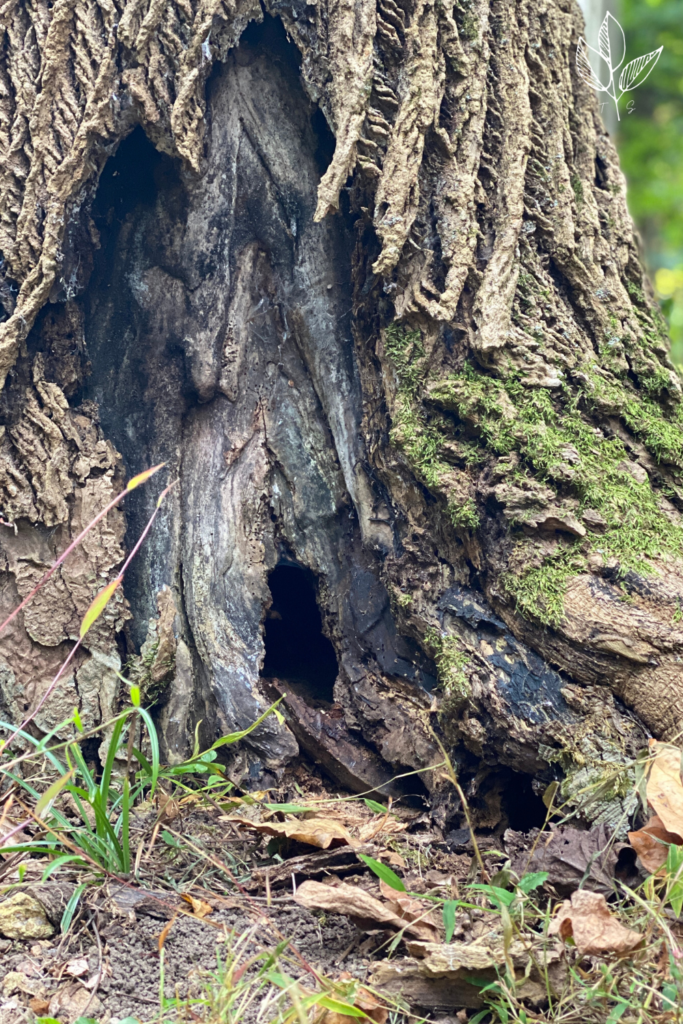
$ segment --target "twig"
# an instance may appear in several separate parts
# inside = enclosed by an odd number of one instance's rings
[[[443,745],[433,729],[430,728],[431,735],[437,744],[444,758],[447,773],[460,799],[470,833],[475,855],[480,871],[482,878],[485,883],[490,882],[490,877],[483,861],[472,824],[467,800],[463,790],[459,782],[451,761]]]
[[[91,912],[89,921],[95,935],[98,949],[98,970],[95,983],[92,990],[89,998],[85,1006],[82,1011],[81,1016],[86,1018],[88,1009],[89,1009],[95,997],[102,978],[103,968],[103,953],[101,941],[97,927],[95,923],[94,915]]]

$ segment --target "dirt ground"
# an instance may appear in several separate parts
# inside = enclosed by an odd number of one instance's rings
[[[59,931],[61,908],[54,917],[52,938],[0,941],[0,1024],[31,1024],[43,1015],[67,1024],[83,1015],[103,1024],[113,1024],[131,1017],[143,1023],[176,1019],[175,1008],[162,1015],[160,999],[161,976],[165,999],[200,999],[234,947],[236,938],[252,928],[250,955],[289,939],[281,967],[291,978],[311,979],[310,968],[333,980],[343,972],[364,981],[372,963],[385,955],[392,932],[364,933],[344,916],[303,909],[294,901],[294,889],[307,879],[354,884],[379,897],[379,881],[356,856],[359,849],[399,866],[409,890],[422,893],[456,879],[465,880],[472,865],[472,851],[454,852],[426,813],[398,807],[392,815],[379,815],[361,800],[338,804],[323,812],[353,836],[353,847],[335,840],[328,850],[261,832],[263,813],[246,804],[225,814],[225,805],[198,806],[192,799],[169,801],[166,807],[141,807],[131,821],[131,848],[138,851],[135,876],[119,881],[66,870],[54,872],[47,885],[63,891],[62,905],[78,883],[89,882],[66,935]],[[33,892],[48,862],[36,859],[2,869],[2,885]],[[182,1010],[181,1020],[201,1020],[201,1006]],[[265,815],[266,823],[275,831],[284,815]],[[322,800],[327,792],[316,785],[315,799]]]
[[[159,1012],[160,970],[159,936],[166,922],[138,913],[135,920],[111,918],[99,931],[102,947],[104,971],[88,1013],[96,1017],[101,1024],[114,1024],[130,1015],[144,1022],[155,1019]],[[334,915],[324,922],[292,902],[291,906],[275,906],[269,910],[269,919],[286,936],[295,937],[296,950],[315,968],[327,974],[337,974],[343,969],[361,979],[365,978],[371,958],[348,951],[358,932],[344,917]],[[216,972],[218,962],[225,959],[226,935],[205,921],[180,918],[173,925],[165,941],[163,955],[164,993],[167,998],[201,996],[206,981]],[[19,972],[44,989],[43,1001],[47,1003],[63,983],[65,965],[83,958],[87,959],[88,967],[81,983],[85,989],[88,979],[98,976],[99,964],[98,948],[91,929],[85,925],[64,940],[7,943],[0,959],[0,969],[4,978],[11,972]],[[254,916],[237,908],[214,912],[211,921],[239,934],[254,924]],[[269,923],[260,922],[251,947],[252,952],[272,947],[274,937]]]

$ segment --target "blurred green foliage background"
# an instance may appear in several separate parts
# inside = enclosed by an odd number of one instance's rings
[[[654,70],[643,84],[621,101],[621,120],[617,132],[617,143],[623,169],[627,177],[629,206],[644,242],[646,259],[660,301],[670,323],[673,360],[683,364],[683,0],[621,0],[606,5],[625,29],[627,48],[626,60],[630,60],[663,46],[664,50]],[[626,111],[628,98],[633,98],[632,113]]]

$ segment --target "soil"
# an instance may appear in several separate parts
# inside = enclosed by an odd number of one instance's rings
[[[115,1024],[130,1015],[144,1022],[155,1020],[160,1011],[160,971],[159,936],[166,922],[138,914],[134,921],[110,919],[99,931],[103,947],[105,974],[97,989],[97,1018],[100,1024]],[[297,950],[312,967],[328,975],[338,975],[342,969],[361,979],[366,975],[370,959],[348,950],[358,937],[357,929],[343,917],[334,915],[323,921],[304,909],[293,906],[270,908],[269,919],[285,936],[294,937]],[[221,961],[225,960],[226,934],[204,921],[181,918],[174,922],[164,944],[163,966],[165,998],[199,997]],[[59,967],[77,958],[86,957],[88,961],[86,980],[98,972],[98,950],[92,932],[85,926],[63,942],[58,935],[52,942],[14,943],[0,958],[2,976],[11,971],[19,971],[44,984],[48,1000],[60,986]],[[212,921],[239,935],[255,924],[255,916],[236,908],[213,913]],[[270,924],[260,922],[250,948],[253,952],[272,947],[274,938]],[[300,967],[299,975],[307,973]]]
[[[173,1006],[163,1015],[160,1004],[160,976],[166,999],[200,1000],[241,936],[251,928],[249,956],[290,940],[279,969],[313,989],[311,969],[332,980],[344,972],[364,981],[372,963],[385,955],[391,932],[363,933],[344,916],[307,911],[294,903],[293,888],[309,877],[326,882],[345,881],[380,897],[379,882],[347,845],[326,851],[301,842],[285,841],[250,830],[214,802],[198,806],[193,796],[139,807],[131,819],[131,849],[146,851],[138,860],[138,877],[122,881],[91,878],[67,934],[59,931],[59,916],[70,891],[87,876],[64,869],[53,874],[47,884],[67,890],[55,917],[57,932],[52,939],[0,942],[0,978],[23,976],[18,987],[3,986],[0,1001],[0,1024],[33,1024],[34,1015],[55,1017],[65,1024],[84,1014],[102,1024],[114,1024],[131,1016],[144,1024],[166,1020],[201,1020],[202,1007],[195,1003],[177,1013]],[[427,892],[435,886],[465,881],[472,866],[472,850],[448,843],[423,812],[397,806],[392,814],[383,816],[357,800],[319,811],[339,821],[377,857],[393,857],[410,892]],[[36,858],[27,860],[20,880],[16,865],[6,864],[1,884],[38,884],[47,862]],[[320,780],[309,774],[304,800],[331,796]],[[78,1012],[64,1011],[54,1000],[70,988],[79,996]],[[264,812],[251,801],[240,805],[243,818],[254,812],[256,822]],[[204,918],[189,916],[195,910],[188,897],[201,901]],[[264,869],[269,871],[270,896],[264,886]],[[280,802],[294,795],[283,789],[277,796]],[[364,827],[374,833],[368,842],[360,834]],[[95,993],[84,1013],[86,991]],[[228,869],[238,884],[232,884],[224,869]],[[145,890],[156,895],[142,900]],[[482,837],[484,847],[495,841]]]

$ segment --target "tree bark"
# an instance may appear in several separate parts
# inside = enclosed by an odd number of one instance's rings
[[[454,815],[433,730],[442,732],[483,825],[512,821],[515,786],[532,801],[556,777],[587,819],[614,821],[634,807],[626,785],[609,774],[635,754],[649,733],[672,738],[681,727],[682,390],[639,256],[615,151],[601,124],[595,97],[574,71],[583,18],[574,0],[460,0],[445,6],[426,0],[289,3],[130,0],[4,4],[0,147],[3,418],[0,478],[5,607],[9,608],[128,476],[162,460],[178,483],[119,595],[90,635],[71,675],[35,720],[44,732],[79,707],[87,725],[105,720],[123,697],[117,673],[125,661],[154,704],[167,759],[186,756],[198,725],[203,742],[253,721],[273,694],[286,691],[290,726],[268,719],[237,752],[230,769],[241,781],[279,775],[301,747],[345,786],[415,794],[422,784],[392,777],[418,771],[441,821]],[[153,509],[158,490],[137,489],[65,566],[36,603],[1,637],[0,692],[6,718],[16,721],[40,699],[95,593],[112,578]],[[332,694],[283,670],[288,629],[315,645],[315,624],[298,634],[307,585],[312,588],[338,669]],[[584,792],[600,781],[601,800],[590,802]]]

